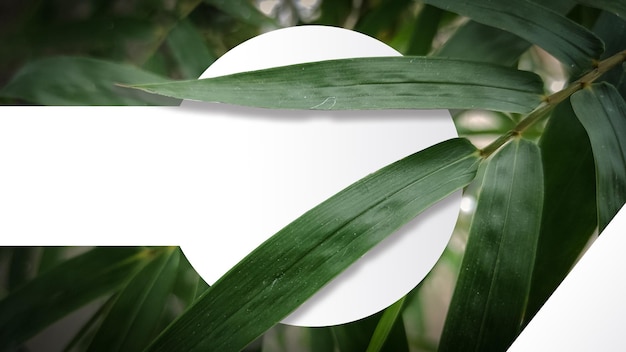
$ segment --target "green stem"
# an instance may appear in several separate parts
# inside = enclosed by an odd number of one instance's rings
[[[617,65],[626,61],[626,49],[602,61],[598,62],[594,65],[594,69],[562,90],[554,93],[546,97],[541,105],[531,112],[524,118],[511,130],[501,136],[481,150],[481,157],[486,158],[492,154],[514,137],[519,136],[530,127],[548,115],[552,109],[578,91],[590,85],[597,79]]]

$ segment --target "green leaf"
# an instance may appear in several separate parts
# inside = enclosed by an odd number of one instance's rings
[[[189,79],[197,79],[216,58],[209,50],[206,45],[204,40],[199,32],[189,20],[183,20],[171,31],[166,41],[168,47],[172,55],[175,59],[184,78]]]
[[[571,68],[583,69],[591,67],[594,59],[598,59],[603,49],[603,43],[590,31],[552,10],[527,0],[513,2],[484,0],[466,1],[444,0],[425,0],[426,3],[469,17],[475,21],[510,32],[524,39],[541,47]]]
[[[541,269],[533,270],[533,275],[527,311],[524,318],[527,323],[542,306],[566,276],[590,239],[597,225],[595,190],[595,180],[594,161],[590,143],[585,130],[576,118],[568,100],[560,104],[556,107],[540,140],[540,145],[544,175],[544,202],[540,232],[534,266]]]
[[[626,18],[626,3],[622,0],[576,0],[580,3],[587,6],[604,10],[612,13],[618,16],[624,21]]]
[[[452,139],[423,150],[394,163],[358,181],[309,211],[288,225],[257,248],[208,289],[205,294],[150,346],[149,351],[183,350],[188,351],[238,351],[293,311],[322,287],[386,237],[433,204],[466,185],[474,178],[481,157],[475,147],[465,139]]]
[[[407,7],[413,2],[410,0],[387,0],[389,1],[382,2],[365,12],[359,19],[354,29],[356,31],[375,37],[379,37],[383,34],[388,35],[390,31],[394,31],[399,22],[399,18],[407,13]]]
[[[97,248],[71,259],[48,270],[11,293],[0,302],[0,350],[12,349],[50,324],[88,303],[120,287],[140,266],[152,253],[144,249],[115,247],[117,248]]]
[[[132,86],[149,92],[179,98],[226,103],[267,108],[341,110],[345,109],[450,108],[468,108],[520,112],[529,112],[541,102],[542,82],[536,74],[488,64],[437,58],[413,57],[380,57],[323,61],[248,72],[214,78],[158,84],[145,84]]]
[[[606,50],[601,59],[605,59],[618,53],[626,48],[626,20],[608,12],[602,12],[599,16],[593,28],[594,33],[600,37],[605,42]],[[621,94],[622,98],[626,99],[626,68],[622,65],[618,65],[600,77],[602,81],[606,81],[616,87]]]
[[[336,0],[330,1],[322,1],[320,5],[320,16],[315,22],[316,24],[337,26],[341,27],[345,26],[347,19],[351,13],[352,9],[352,0]]]
[[[107,61],[78,57],[55,57],[32,61],[24,66],[0,92],[0,96],[16,98],[40,105],[177,105],[179,101],[147,94],[138,94],[138,91],[115,86],[119,83],[164,82],[168,80],[130,65],[116,63]]]
[[[406,52],[407,55],[425,55],[429,54],[433,40],[438,31],[440,21],[444,13],[441,9],[428,5],[424,5],[420,11],[416,19],[415,24],[409,46]]]
[[[381,351],[395,324],[401,323],[401,311],[406,297],[403,297],[385,310],[381,317],[371,338],[370,344],[368,346],[366,352],[377,352]]]
[[[274,19],[268,17],[261,12],[248,0],[204,0],[204,2],[213,6],[225,13],[242,22],[255,26],[268,26],[271,28],[277,28],[278,26]]]
[[[607,83],[599,83],[577,92],[571,96],[571,102],[575,113],[587,132],[592,147],[596,170],[596,195],[598,211],[598,225],[600,233],[623,205],[626,200],[626,104],[615,87]]]
[[[543,178],[539,148],[532,142],[518,138],[502,147],[487,164],[460,272],[441,338],[439,351],[457,351],[461,345],[467,351],[505,351],[519,333],[529,291],[543,204]]]
[[[163,311],[175,281],[181,252],[176,248],[169,248],[136,274],[121,291],[98,330],[90,345],[89,351],[139,351],[146,347],[149,343],[158,333],[155,328],[159,322],[159,317]]]

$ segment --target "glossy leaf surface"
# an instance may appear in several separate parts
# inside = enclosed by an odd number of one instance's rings
[[[601,232],[623,205],[626,200],[626,104],[616,89],[608,83],[602,83],[593,85],[572,95],[571,100],[574,112],[584,127],[589,137],[591,144],[596,167],[596,193],[598,217],[598,227]]]
[[[543,199],[543,178],[539,148],[532,142],[522,139],[517,139],[505,145],[488,161],[471,226],[468,241],[456,286],[440,342],[439,351],[458,351],[460,346],[467,351],[505,351],[520,331],[530,285],[540,224]]]
[[[534,74],[490,64],[438,58],[412,57],[382,57],[323,61],[248,72],[207,79],[159,84],[145,84],[132,86],[150,92],[178,98],[269,108],[337,110],[350,109],[389,109],[412,108],[416,109],[447,108],[487,109],[517,112],[528,112],[539,104],[542,91],[542,81]]]
[[[360,180],[301,216],[258,247],[207,290],[203,296],[150,346],[149,351],[168,351],[174,349],[193,351],[207,350],[238,351],[285,317],[332,279],[390,234],[433,204],[466,185],[474,178],[480,158],[474,146],[464,139],[452,139],[411,155]]]

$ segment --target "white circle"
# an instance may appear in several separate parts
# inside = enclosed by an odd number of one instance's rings
[[[182,248],[189,261],[207,283],[211,284],[265,240],[308,210],[362,177],[408,155],[444,140],[457,136],[450,114],[444,110],[312,111],[259,109],[219,104],[184,101],[180,108],[196,112],[204,110],[214,126],[207,137],[215,149],[210,163],[216,167],[214,177],[207,181],[211,190],[211,213],[206,216],[213,231],[203,238],[183,238]],[[394,303],[418,284],[438,260],[450,237],[457,218],[461,195],[457,192],[390,236],[323,288],[282,322],[291,325],[316,327],[343,324],[369,316]],[[206,70],[201,78],[306,62],[345,58],[383,56],[400,56],[398,52],[378,40],[353,31],[327,26],[303,26],[283,29],[263,34],[243,43],[225,54]]]

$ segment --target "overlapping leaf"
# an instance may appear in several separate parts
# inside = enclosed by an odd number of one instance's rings
[[[595,184],[594,161],[588,137],[583,127],[577,120],[568,100],[556,107],[541,138],[540,143],[545,184],[544,201],[540,234],[537,247],[535,266],[539,270],[534,270],[525,322],[531,319],[569,272],[593,233],[597,224],[595,192]]]
[[[613,13],[618,16],[622,19],[626,19],[626,3],[622,0],[578,0],[579,3],[592,7],[597,8]]]
[[[373,333],[369,344],[367,348],[366,352],[378,352],[382,350],[395,325],[402,324],[401,316],[402,308],[406,297],[404,297],[396,302],[385,310],[380,319]],[[393,351],[400,352],[397,348]],[[406,342],[406,337],[404,339]]]
[[[149,351],[183,350],[188,351],[212,350],[219,351],[238,351],[290,313],[333,278],[391,233],[433,204],[467,184],[473,179],[480,160],[477,150],[465,139],[454,139],[439,144],[407,157],[376,172],[355,183],[306,213],[273,236],[252,252],[206,291],[204,295],[151,345]]]
[[[457,351],[461,348],[470,351],[505,351],[519,333],[530,286],[537,240],[539,232],[543,198],[543,178],[539,148],[533,143],[520,138],[504,146],[487,164],[475,214],[472,220],[469,237],[455,290],[440,341],[439,351]]]
[[[518,112],[528,112],[539,104],[542,91],[542,81],[534,74],[495,65],[449,59],[417,57],[379,57],[323,61],[242,73],[207,79],[157,84],[134,85],[133,87],[150,92],[178,98],[226,103],[267,108],[340,110],[345,109],[451,108],[484,109]]]
[[[0,302],[0,350],[15,349],[22,342],[50,324],[79,308],[85,304],[108,293],[122,285],[150,256],[150,251],[135,248],[97,248],[56,266],[43,273],[14,291]]]
[[[179,101],[173,99],[147,94],[115,85],[119,83],[162,82],[168,80],[162,77],[129,65],[82,57],[55,57],[32,61],[23,67],[4,88],[0,89],[0,96],[15,98],[39,105],[177,105]]]
[[[510,32],[526,40],[543,48],[571,68],[585,69],[592,66],[593,59],[598,59],[603,49],[603,43],[592,33],[583,27],[551,10],[528,0],[524,0],[512,2],[483,0],[467,1],[443,0],[425,0],[426,3],[469,17],[475,21]]]
[[[572,106],[576,115],[584,127],[590,140],[596,167],[596,193],[599,231],[602,231],[626,201],[626,104],[615,87],[607,83],[600,83],[584,89],[572,95],[571,100]]]
[[[180,258],[180,251],[176,248],[168,248],[159,256],[137,273],[120,292],[107,313],[106,317],[99,327],[89,347],[89,351],[140,351],[147,346],[152,339],[158,334],[157,326],[160,318],[172,289],[175,280]]]

